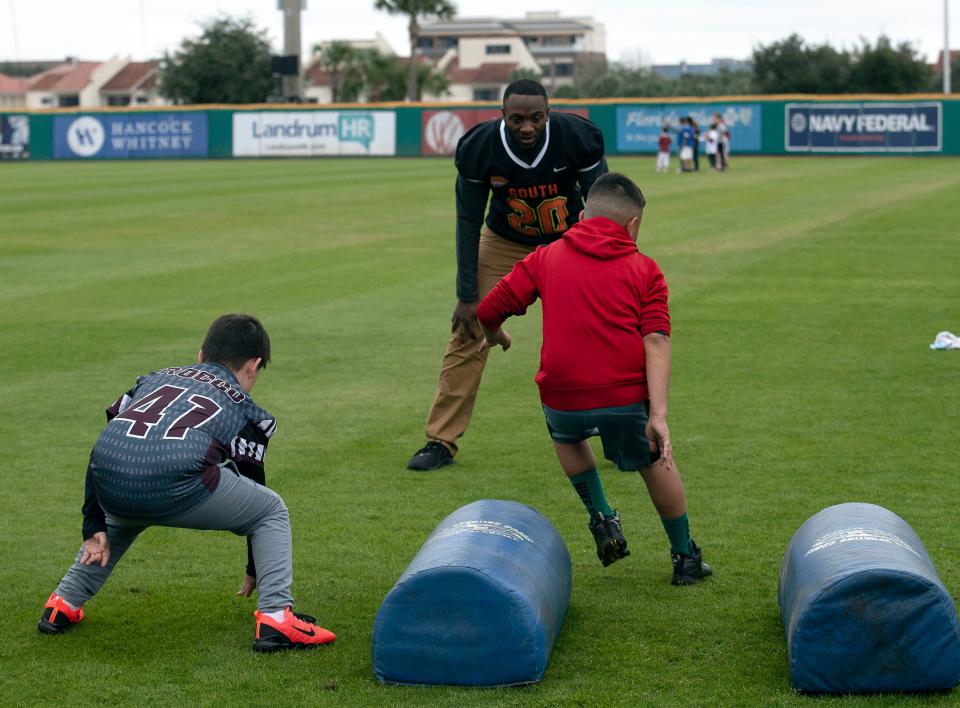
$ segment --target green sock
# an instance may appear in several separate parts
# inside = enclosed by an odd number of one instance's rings
[[[670,541],[671,549],[674,553],[688,554],[691,550],[691,540],[688,517],[685,513],[674,519],[668,519],[661,517],[661,521]]]
[[[595,517],[598,513],[608,517],[613,516],[613,512],[608,505],[597,469],[592,468],[569,478],[591,517]]]

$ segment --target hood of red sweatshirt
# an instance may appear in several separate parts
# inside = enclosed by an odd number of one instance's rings
[[[609,260],[637,253],[637,245],[624,227],[605,217],[594,217],[577,223],[563,234],[563,240],[580,253],[602,260]]]

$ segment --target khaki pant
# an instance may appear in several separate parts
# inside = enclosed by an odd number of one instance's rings
[[[476,320],[469,329],[466,343],[461,343],[459,329],[453,332],[443,358],[436,394],[426,422],[425,432],[427,439],[443,442],[454,455],[458,451],[457,441],[465,432],[471,417],[486,360],[487,353],[480,353],[479,348],[482,335],[479,324]],[[533,251],[535,247],[518,244],[498,236],[484,227],[480,236],[477,276],[479,295],[481,299],[510,271],[517,262]]]

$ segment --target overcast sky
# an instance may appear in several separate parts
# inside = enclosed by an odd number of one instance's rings
[[[712,57],[748,58],[756,44],[769,44],[796,31],[810,43],[828,42],[836,47],[853,47],[864,36],[872,42],[884,32],[896,42],[909,41],[932,62],[944,44],[943,0],[689,0],[674,3],[663,0],[530,0],[454,0],[461,17],[517,18],[527,11],[557,10],[565,17],[590,16],[605,25],[609,60],[662,64],[709,62]],[[258,26],[267,30],[278,51],[282,41],[282,13],[277,10],[277,0],[0,0],[0,60],[58,60],[70,55],[87,60],[102,60],[117,54],[139,60],[158,57],[166,50],[174,50],[183,37],[199,35],[199,22],[221,14],[252,17]],[[405,20],[372,10],[374,0],[308,0],[302,27],[304,51],[322,40],[372,38],[377,31],[383,34],[398,54],[408,54]],[[952,46],[960,47],[960,17],[951,6]]]

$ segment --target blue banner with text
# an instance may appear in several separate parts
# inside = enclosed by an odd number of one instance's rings
[[[206,112],[159,112],[157,113],[113,114],[106,113],[56,116],[54,122],[54,159],[108,159],[206,157],[208,153],[208,129]]]
[[[865,103],[786,103],[785,108],[785,147],[788,152],[940,152],[942,148],[942,104],[938,102],[910,103]]]
[[[676,152],[676,138],[681,118],[690,117],[698,124],[701,135],[705,135],[711,125],[721,118],[730,133],[730,152],[758,152],[761,148],[761,109],[759,104],[663,104],[656,106],[622,106],[617,108],[617,151],[627,153],[656,153],[662,129],[666,126]]]

